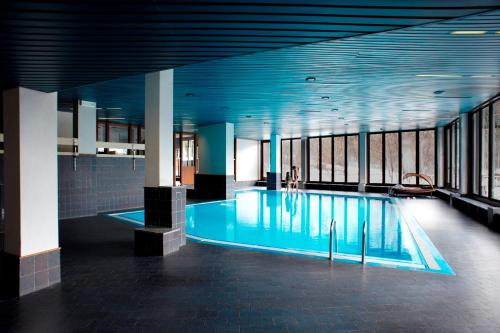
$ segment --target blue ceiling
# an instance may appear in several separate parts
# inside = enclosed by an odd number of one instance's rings
[[[460,112],[465,112],[498,93],[500,89],[500,9],[485,13],[380,33],[322,42],[215,60],[176,68],[174,73],[175,121],[178,129],[193,130],[199,125],[225,121],[235,123],[237,136],[249,138],[267,138],[271,132],[281,133],[285,137],[351,132],[427,128],[445,124],[456,118]],[[125,117],[127,122],[142,123],[144,115],[144,76],[140,75],[60,92],[61,101],[82,98],[97,101],[100,116]],[[481,35],[453,35],[452,31],[486,31]],[[122,109],[105,110],[109,107]],[[305,79],[313,76],[315,81]]]
[[[420,128],[442,125],[500,91],[500,5],[497,0],[413,1],[400,0],[384,1],[360,0],[353,4],[351,0],[225,1],[49,1],[1,1],[0,7],[2,47],[0,51],[0,81],[3,87],[22,86],[43,91],[59,91],[60,109],[69,111],[72,99],[79,98],[97,102],[100,117],[123,117],[125,122],[140,124],[144,122],[144,73],[175,67],[175,122],[178,130],[195,130],[198,125],[225,121],[235,123],[238,137],[267,138],[272,131],[291,137],[321,134]],[[486,31],[481,35],[452,35],[451,31]]]
[[[128,1],[92,0],[70,1],[54,0],[48,1],[31,0],[27,1],[0,1],[0,7],[2,47],[0,51],[1,63],[0,75],[2,87],[23,86],[44,91],[58,91],[101,81],[226,57],[366,34],[392,30],[487,11],[499,6],[498,0],[456,0],[452,1],[424,0],[409,1],[405,0],[359,0],[355,2],[351,0],[253,0],[226,1],[216,0],[165,1],[157,0]]]

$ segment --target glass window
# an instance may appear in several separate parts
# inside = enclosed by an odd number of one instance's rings
[[[309,181],[319,181],[320,179],[320,172],[319,167],[320,169],[319,160],[319,138],[310,138],[309,141]]]
[[[382,171],[383,173],[382,156],[382,134],[369,134],[369,159],[370,163],[369,168],[369,183],[383,183]]]
[[[262,171],[261,169],[262,175],[262,179],[266,179],[267,177],[267,173],[270,172],[270,142],[268,141],[263,141],[262,144]]]
[[[301,170],[300,172],[301,164],[301,139],[296,139],[292,140],[292,166],[296,166],[298,169],[298,175],[300,181],[301,179]]]
[[[416,173],[416,132],[413,131],[409,132],[401,132],[402,138],[402,172],[403,176],[408,173]],[[402,181],[406,184],[416,184],[416,177],[410,177]]]
[[[104,142],[106,141],[106,124],[104,123],[99,122],[97,125],[97,141]]]
[[[481,112],[482,123],[481,130],[481,171],[480,173],[481,195],[487,197],[489,194],[488,188],[489,178],[488,168],[489,164],[489,108],[485,107]]]
[[[359,135],[352,135],[347,137],[347,155],[348,159],[347,163],[348,167],[347,174],[347,182],[352,182],[354,183],[359,182]]]
[[[322,137],[321,140],[321,177],[321,182],[331,182],[332,180],[332,137]]]
[[[494,162],[494,166],[492,171],[493,173],[493,182],[492,197],[495,199],[500,199],[500,100],[497,100],[493,105],[493,116],[495,120],[494,125],[494,139],[493,143],[494,149],[494,154],[492,157]]]
[[[426,131],[419,131],[419,173],[429,176],[431,179],[434,186],[435,181],[435,130],[428,130]]]
[[[281,159],[282,167],[281,165],[282,180],[286,180],[286,175],[287,171],[291,177],[291,164],[290,166],[291,161],[291,157],[290,153],[291,147],[290,148],[291,141],[289,140],[282,140],[281,143]]]
[[[399,183],[399,133],[386,133],[385,136],[385,182],[389,184],[395,184]]]
[[[195,135],[191,134],[184,133],[182,139],[182,166],[194,166],[195,160],[194,155],[195,145],[195,141],[194,136]]]
[[[133,136],[129,139],[131,139],[131,143],[138,143],[138,127],[136,126],[132,126],[131,131],[131,136]]]
[[[479,161],[480,159],[478,155],[479,149],[479,118],[480,112],[475,112],[472,116],[472,121],[473,131],[472,133],[473,137],[472,142],[473,140],[473,151],[472,162],[473,172],[472,170],[473,178],[473,193],[479,196]]]
[[[450,160],[451,158],[451,170],[450,168],[451,186],[452,188],[456,188],[456,172],[455,174],[456,168],[456,122],[452,125],[451,132],[451,144],[450,148],[451,154]]]
[[[128,126],[112,125],[110,125],[109,128],[110,131],[109,136],[109,141],[111,142],[128,143]]]
[[[334,164],[333,171],[334,169],[334,182],[345,182],[345,136],[339,136],[334,138],[334,154],[333,158]]]

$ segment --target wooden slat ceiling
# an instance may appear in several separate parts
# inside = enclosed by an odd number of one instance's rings
[[[461,113],[500,93],[500,9],[445,21],[374,34],[316,43],[210,61],[176,68],[174,76],[174,109],[177,130],[193,131],[200,125],[218,122],[235,122],[237,136],[256,139],[267,138],[271,132],[281,133],[284,137],[294,137],[324,134],[356,133],[360,131],[370,131],[426,128],[447,124]],[[100,117],[125,117],[124,122],[144,123],[144,74],[60,92],[61,100],[71,101],[72,97],[97,101]],[[453,35],[453,31],[483,31],[482,35]],[[314,77],[316,81],[306,81],[307,77]]]
[[[0,5],[2,46],[0,51],[1,63],[0,77],[3,89],[19,85],[43,91],[55,91],[121,77],[196,63],[221,58],[367,34],[393,30],[487,11],[498,7],[498,0],[456,0],[452,2],[432,0],[409,1],[405,0],[383,1],[361,0],[355,2],[351,0],[269,1],[105,1],[41,1],[2,1]]]

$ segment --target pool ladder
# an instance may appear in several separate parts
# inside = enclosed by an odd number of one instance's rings
[[[333,254],[334,250],[336,253],[338,244],[337,243],[336,222],[336,221],[332,219],[330,225],[329,251],[329,261],[333,261]],[[366,247],[366,222],[365,220],[363,224],[362,235],[362,242],[361,259],[361,263],[364,264],[365,263]]]

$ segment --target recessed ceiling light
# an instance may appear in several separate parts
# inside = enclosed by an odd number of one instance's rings
[[[324,100],[328,100],[331,98],[328,96],[322,96],[321,99]]]
[[[119,107],[109,107],[105,109],[109,110],[120,110],[123,108]]]
[[[339,110],[336,108],[332,108],[331,110],[332,112],[336,112]]]
[[[252,118],[252,116],[251,115],[247,115],[244,117],[248,118]]]
[[[101,109],[103,108],[100,107],[96,108],[96,110],[103,110]]]
[[[312,82],[316,81],[316,77],[312,76],[310,76],[305,79],[307,82]]]
[[[487,33],[487,31],[479,30],[459,30],[455,31],[451,31],[450,34],[453,35],[482,35]]]
[[[344,120],[346,118],[342,117],[337,118],[340,120]]]
[[[126,118],[122,117],[101,117],[97,119],[101,120],[123,120]]]
[[[442,90],[437,90],[433,92],[435,93],[434,94],[438,95],[443,93],[446,91]]]
[[[192,93],[186,93],[185,96],[187,97],[191,97],[195,95]]]
[[[496,31],[496,34],[500,34],[500,31]]]
[[[449,74],[416,74],[416,77],[423,77],[440,78],[461,78],[462,76],[463,75]]]

